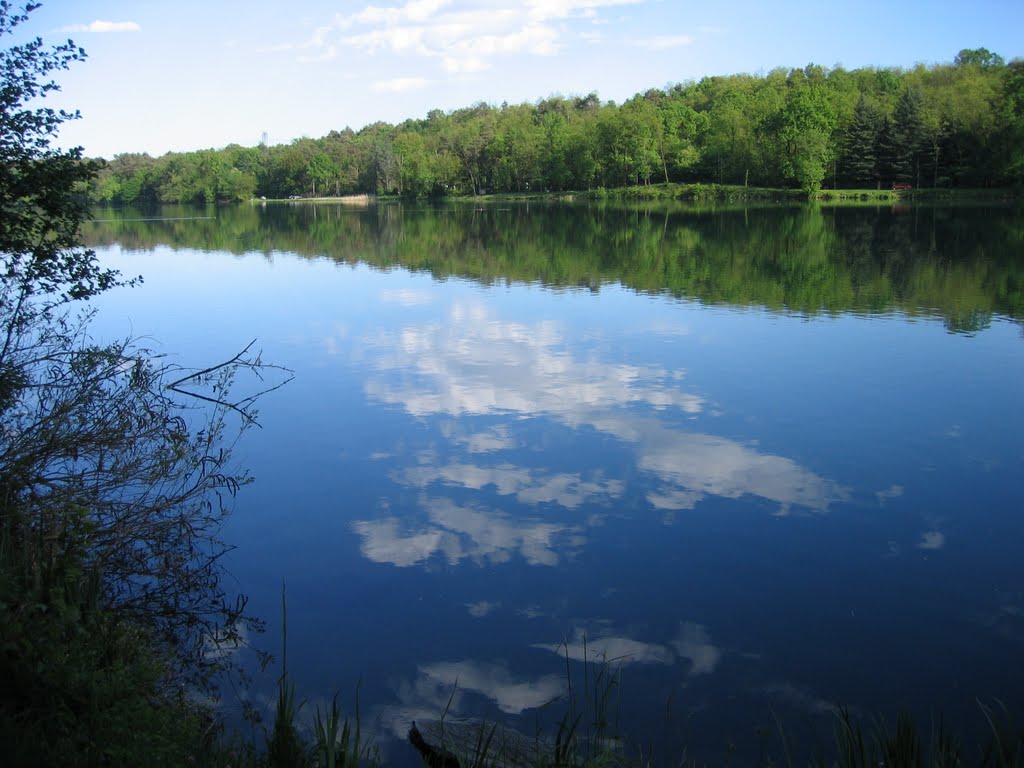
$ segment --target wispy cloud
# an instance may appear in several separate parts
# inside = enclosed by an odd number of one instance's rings
[[[875,493],[879,506],[885,506],[887,501],[901,497],[904,493],[904,489],[903,486],[893,484],[887,489]]]
[[[309,39],[293,46],[303,50],[327,50],[334,46],[346,46],[372,55],[381,52],[435,59],[447,74],[466,74],[490,69],[495,58],[515,55],[550,56],[559,53],[567,40],[576,39],[573,23],[600,23],[602,9],[640,4],[646,0],[527,0],[521,3],[505,0],[410,0],[403,4],[388,6],[368,5],[352,14],[339,14],[329,24],[319,27]]]
[[[709,633],[703,625],[690,622],[681,622],[676,638],[668,644],[650,643],[619,635],[611,635],[600,633],[590,635],[582,628],[576,628],[573,639],[556,644],[535,643],[533,647],[549,650],[559,655],[583,662],[606,661],[616,665],[637,664],[673,665],[679,658],[690,661],[689,677],[713,673],[722,656],[722,650],[712,643]]]
[[[337,55],[337,48],[332,45],[319,49],[319,52],[311,54],[303,54],[298,57],[297,61],[304,64],[309,63],[318,63],[333,60]]]
[[[390,289],[382,290],[379,294],[380,301],[384,303],[394,303],[406,307],[410,307],[429,304],[432,300],[432,296],[430,292],[422,289],[403,288],[401,289]]]
[[[402,77],[375,82],[371,85],[371,89],[377,92],[404,92],[421,89],[425,87],[430,83],[426,78],[412,77]]]
[[[538,708],[563,695],[565,686],[560,676],[552,674],[535,679],[523,679],[514,675],[502,664],[467,660],[459,662],[439,662],[420,666],[420,672],[447,690],[452,690],[456,685],[465,690],[480,694],[492,700],[503,713],[517,715],[528,709]]]
[[[255,53],[275,53],[286,52],[294,50],[297,46],[292,43],[285,42],[263,47],[259,47],[255,49]]]
[[[657,481],[647,497],[653,507],[663,510],[689,509],[708,496],[735,498],[751,495],[778,502],[780,514],[798,508],[826,513],[832,503],[848,499],[849,490],[788,458],[759,451],[756,447],[704,432],[694,432],[653,417],[661,410],[696,416],[704,410],[704,398],[683,390],[684,372],[577,357],[568,350],[559,327],[549,322],[526,324],[500,320],[481,304],[454,303],[449,322],[404,327],[400,332],[375,334],[367,339],[367,351],[378,373],[366,380],[365,391],[372,400],[399,405],[415,417],[447,416],[461,421],[470,416],[519,419],[545,417],[571,428],[587,428],[616,438],[636,452],[636,468]],[[592,503],[608,503],[625,493],[623,481],[590,473],[557,472],[478,457],[422,462],[397,474],[400,482],[425,490],[453,486],[478,491],[489,487],[500,496],[514,495],[521,504],[555,503],[571,510]],[[475,443],[477,455],[512,447],[506,431]],[[466,444],[453,430],[448,438]]]
[[[402,6],[383,8],[371,5],[350,17],[349,21],[367,24],[396,24],[406,22],[426,22],[440,10],[452,4],[452,0],[411,0]]]
[[[693,43],[694,39],[691,35],[678,34],[676,35],[662,35],[637,39],[632,41],[632,45],[651,51],[660,51],[680,47],[687,46]]]
[[[140,24],[132,21],[116,21],[96,20],[86,24],[74,24],[65,26],[61,28],[62,32],[76,33],[81,32],[94,32],[98,33],[115,32],[136,32],[141,30]]]
[[[493,602],[484,600],[464,604],[468,612],[473,617],[478,618],[482,618],[501,606],[501,602]]]
[[[420,505],[427,513],[427,520],[400,519],[393,517],[353,522],[353,530],[362,538],[361,549],[364,556],[373,562],[408,567],[426,563],[438,554],[453,566],[467,559],[479,565],[508,563],[517,553],[531,566],[556,566],[563,552],[567,554],[578,550],[583,544],[581,528],[536,520],[513,519],[481,506],[460,505],[443,498],[431,499],[423,498]]]

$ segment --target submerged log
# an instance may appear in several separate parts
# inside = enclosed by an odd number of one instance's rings
[[[546,741],[537,736],[530,737],[500,722],[470,719],[447,718],[443,720],[427,720],[412,724],[408,734],[409,741],[418,750],[428,768],[461,768],[460,757],[466,765],[486,765],[492,768],[533,768],[539,764],[552,762],[554,749]]]

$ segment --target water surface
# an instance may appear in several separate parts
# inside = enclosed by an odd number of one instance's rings
[[[748,762],[772,736],[771,705],[795,735],[831,731],[830,708],[842,703],[865,715],[912,710],[929,729],[931,712],[944,711],[967,730],[978,724],[976,698],[1023,706],[1024,578],[1021,498],[1024,358],[1024,223],[1014,210],[950,208],[765,208],[717,210],[504,204],[480,206],[249,206],[211,210],[208,220],[178,220],[194,210],[104,211],[84,233],[106,262],[146,281],[103,298],[100,328],[109,336],[143,335],[182,362],[204,364],[227,358],[255,337],[268,360],[294,368],[296,380],[261,403],[261,430],[247,434],[235,455],[258,479],[241,494],[228,531],[233,574],[271,630],[256,642],[276,649],[281,582],[289,589],[289,668],[309,709],[340,691],[350,709],[358,681],[365,722],[395,759],[412,757],[397,741],[413,718],[437,718],[450,699],[452,716],[501,717],[527,733],[563,714],[567,674],[579,686],[585,653],[622,669],[615,709],[617,732],[630,744],[722,762],[731,743]]]

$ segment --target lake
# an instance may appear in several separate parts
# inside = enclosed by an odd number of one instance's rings
[[[1020,486],[1024,475],[1024,221],[1018,209],[995,207],[771,207],[724,209],[498,202],[455,205],[256,204],[232,208],[99,211],[83,235],[106,263],[146,282],[102,297],[95,333],[109,339],[134,335],[183,364],[205,365],[227,359],[255,337],[266,360],[294,369],[294,381],[260,402],[261,429],[246,432],[234,456],[257,480],[240,494],[225,536],[234,546],[229,570],[269,629],[253,643],[279,651],[281,583],[287,583],[289,670],[307,715],[337,693],[351,712],[358,686],[362,721],[392,762],[415,764],[413,750],[400,742],[411,721],[448,717],[501,719],[528,735],[564,715],[568,681],[577,699],[593,698],[593,675],[620,675],[608,707],[612,734],[663,759],[680,755],[747,765],[767,750],[782,759],[776,715],[798,754],[829,740],[837,704],[865,718],[911,711],[926,736],[940,711],[966,736],[987,730],[977,702],[1024,707],[1024,508]],[[270,705],[278,666],[257,678],[251,696],[258,706]]]

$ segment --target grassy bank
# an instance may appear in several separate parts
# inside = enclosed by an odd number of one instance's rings
[[[772,203],[803,203],[808,201],[807,193],[799,189],[720,184],[702,184],[660,183],[645,185],[572,191],[551,191],[453,196],[442,198],[449,201],[508,202],[563,202],[616,200],[627,201],[675,201],[701,203],[744,203],[749,202]],[[978,189],[923,188],[904,190],[878,189],[823,189],[813,196],[813,201],[828,204],[894,204],[902,201],[925,202],[1006,202],[1020,199],[1020,190],[1012,188]],[[386,201],[398,202],[408,199],[392,195],[353,195],[340,197],[306,197],[290,199],[252,200],[263,203],[297,202],[338,203],[362,205]]]

